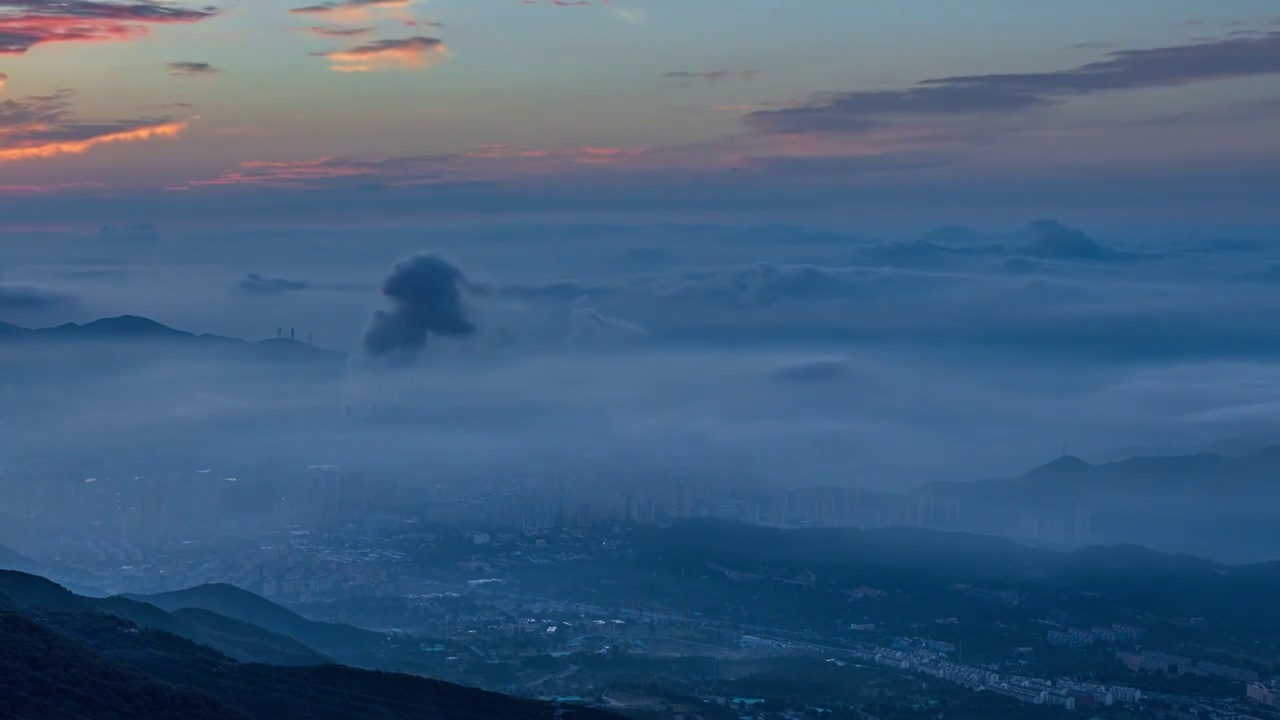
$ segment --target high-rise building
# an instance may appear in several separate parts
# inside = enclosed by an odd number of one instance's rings
[[[1273,680],[1269,683],[1253,682],[1248,683],[1246,687],[1246,697],[1253,701],[1266,706],[1274,708],[1280,708],[1280,684]]]

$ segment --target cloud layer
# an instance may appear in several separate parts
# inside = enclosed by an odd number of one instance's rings
[[[1280,256],[1265,236],[1147,237],[1124,232],[1095,232],[1043,219],[999,233],[954,227],[883,239],[849,226],[497,222],[433,227],[429,242],[441,251],[419,255],[424,231],[389,228],[203,231],[196,243],[175,227],[162,245],[100,243],[87,231],[49,242],[2,238],[8,288],[52,289],[77,300],[68,306],[43,303],[26,292],[11,313],[51,325],[131,311],[187,330],[262,339],[282,325],[361,360],[324,385],[296,378],[246,377],[233,368],[161,367],[70,394],[44,410],[59,422],[88,423],[94,407],[113,408],[102,429],[169,428],[178,407],[186,418],[274,419],[261,443],[288,446],[287,427],[299,428],[298,453],[317,452],[316,437],[326,437],[323,452],[363,458],[409,458],[429,444],[433,460],[501,470],[520,465],[525,452],[582,459],[624,448],[642,458],[702,458],[709,471],[727,472],[737,462],[786,482],[857,481],[872,484],[935,479],[963,464],[965,479],[1024,470],[1068,444],[1080,451],[1140,442],[1193,443],[1280,426],[1280,342],[1274,333]],[[386,413],[375,430],[324,425],[348,404]],[[158,396],[123,390],[150,387]],[[387,272],[388,258],[406,257]]]
[[[1256,37],[1237,37],[1186,45],[1109,52],[1104,60],[1060,71],[957,76],[928,79],[906,89],[825,93],[801,105],[755,111],[746,117],[754,128],[777,133],[863,133],[897,121],[965,116],[996,116],[1046,107],[1069,98],[1096,93],[1177,86],[1214,80],[1235,79],[1280,73],[1280,31]]]

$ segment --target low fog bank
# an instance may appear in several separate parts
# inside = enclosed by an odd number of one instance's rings
[[[884,487],[1014,474],[1068,451],[1088,457],[1126,446],[1194,448],[1224,437],[1272,433],[1280,424],[1280,386],[1272,380],[1280,349],[1271,318],[1280,315],[1274,272],[1280,256],[1265,239],[1097,237],[1055,221],[1039,221],[1001,234],[948,226],[917,237],[882,240],[842,231],[786,226],[759,227],[610,225],[461,228],[442,233],[406,231],[178,234],[154,227],[149,243],[108,243],[97,235],[15,247],[0,284],[44,292],[50,300],[9,303],[0,319],[18,327],[40,327],[119,314],[143,315],[180,330],[258,340],[283,335],[343,354],[342,361],[303,365],[244,354],[212,357],[206,349],[142,348],[135,338],[94,338],[92,345],[0,341],[5,443],[14,452],[146,448],[157,432],[173,437],[165,445],[191,452],[289,452],[308,460],[318,446],[348,462],[384,458],[497,465],[528,450],[585,455],[622,448],[658,453],[672,443],[754,456],[761,473],[785,483],[819,481]]]
[[[35,466],[95,477],[106,467],[144,477],[147,468],[220,468],[231,477],[321,464],[397,473],[421,485],[476,476],[519,477],[550,485],[570,475],[603,486],[627,485],[629,469],[695,473],[737,488],[844,487],[898,492],[930,483],[1016,476],[1066,453],[1101,462],[1138,454],[1191,454],[1225,438],[1280,438],[1280,347],[1272,319],[1280,315],[1280,253],[1263,240],[1193,237],[1158,242],[1096,237],[1057,222],[1041,221],[1004,234],[945,227],[919,237],[884,240],[806,228],[649,227],[607,226],[459,231],[424,244],[421,233],[390,232],[364,239],[289,232],[268,243],[161,235],[144,246],[70,238],[43,251],[26,245],[2,277],[11,301],[0,309],[0,450],[11,473]],[[96,318],[125,314],[144,316],[94,324]]]

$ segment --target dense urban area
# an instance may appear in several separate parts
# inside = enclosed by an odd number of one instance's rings
[[[1067,557],[1098,563],[1103,577],[1137,549],[1091,547],[1086,511],[1012,518],[1012,535],[1038,525],[1042,532],[1018,537],[1041,548],[964,533],[965,505],[928,494],[895,496],[824,488],[760,492],[743,480],[710,481],[698,473],[646,468],[650,482],[604,492],[600,467],[582,468],[564,480],[489,478],[408,483],[412,473],[266,464],[235,469],[106,466],[89,473],[43,467],[6,468],[0,476],[12,522],[4,540],[13,553],[77,592],[163,598],[175,591],[210,594],[218,612],[269,600],[308,619],[374,631],[317,649],[348,665],[408,672],[572,706],[591,706],[638,718],[803,718],[1050,717],[1064,712],[1091,717],[1227,720],[1280,717],[1279,654],[1273,629],[1207,606],[1202,615],[1173,614],[1126,589],[1109,594],[1073,582],[1066,571],[1036,565]],[[1020,577],[972,571],[989,557],[998,566],[1026,565]],[[75,518],[77,530],[41,535],[39,527]]]

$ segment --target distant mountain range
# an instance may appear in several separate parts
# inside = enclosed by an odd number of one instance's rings
[[[951,498],[1031,508],[1061,508],[1065,505],[1085,507],[1120,503],[1170,504],[1190,501],[1205,506],[1238,504],[1253,505],[1264,498],[1280,498],[1280,444],[1240,456],[1230,456],[1207,452],[1189,455],[1138,457],[1112,463],[1092,464],[1074,456],[1064,456],[1015,478],[960,482],[937,482],[920,487],[916,492]]]
[[[252,341],[209,334],[196,334],[172,328],[145,317],[129,315],[105,318],[83,324],[68,323],[48,328],[26,328],[0,321],[0,343],[43,341],[107,341],[119,344],[160,344],[171,347],[208,351],[233,351],[254,359],[300,361],[334,361],[343,359],[341,354],[288,338],[273,338],[257,341]]]
[[[553,705],[506,696],[416,676],[364,670],[339,665],[293,638],[202,608],[183,607],[171,612],[138,600],[122,597],[95,599],[79,596],[39,576],[0,570],[0,717],[151,718],[197,720],[212,718],[278,720],[344,720],[375,717],[390,720],[550,720],[561,715]],[[254,595],[220,585],[157,596],[175,604],[212,601],[231,610],[289,624],[292,613]],[[582,720],[606,720],[617,716],[587,708],[574,708],[572,717]]]
[[[1280,445],[1280,432],[1234,436],[1217,440],[1206,445],[1180,445],[1176,444],[1130,445],[1089,454],[1085,459],[1094,464],[1104,464],[1123,461],[1136,457],[1169,457],[1209,453],[1232,457],[1237,457],[1256,453],[1271,447]]]
[[[904,498],[908,505],[947,510],[949,528],[1018,538],[1030,542],[1057,546],[1101,543],[1131,543],[1167,551],[1193,554],[1229,562],[1256,562],[1280,557],[1280,445],[1239,455],[1204,452],[1186,455],[1135,457],[1116,462],[1095,464],[1067,455],[1015,478],[937,482],[915,488]]]

